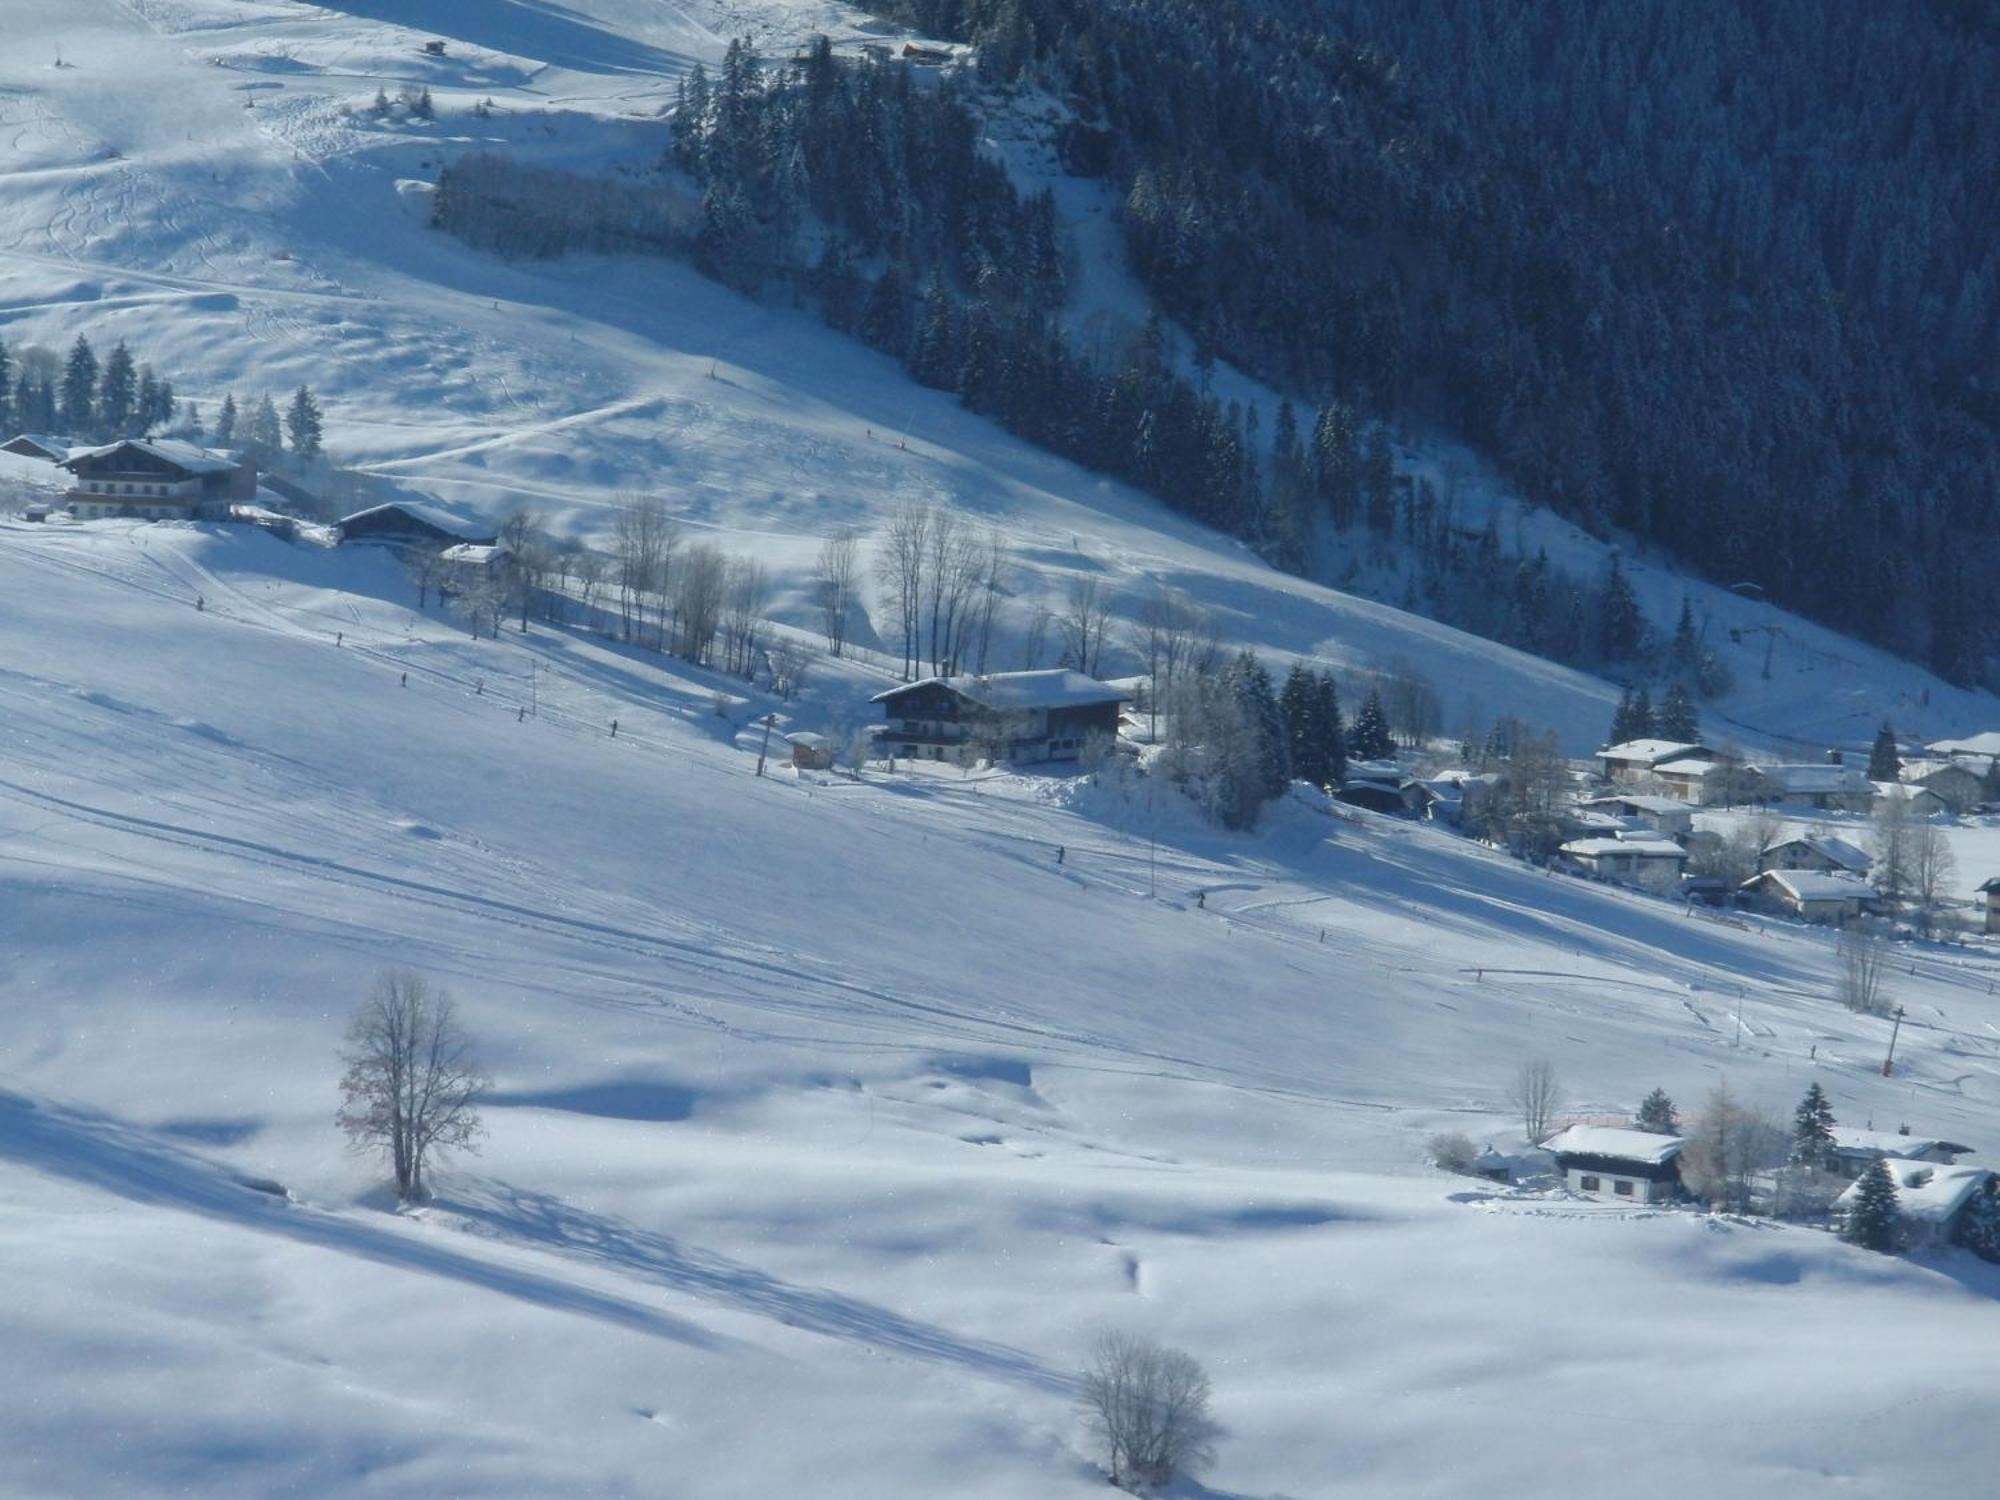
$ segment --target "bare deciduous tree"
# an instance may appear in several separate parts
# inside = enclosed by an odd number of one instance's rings
[[[893,515],[876,555],[876,570],[883,589],[883,613],[899,634],[903,678],[913,678],[921,656],[923,609],[931,511],[915,503],[906,503]]]
[[[1758,1171],[1783,1165],[1787,1146],[1785,1133],[1760,1112],[1737,1101],[1725,1081],[1719,1083],[1685,1131],[1686,1144],[1680,1157],[1682,1178],[1690,1190],[1716,1207],[1742,1211],[1749,1206],[1751,1180]]]
[[[384,1153],[392,1165],[400,1199],[415,1202],[426,1195],[425,1172],[433,1156],[451,1150],[475,1151],[483,1129],[476,1106],[489,1084],[460,1025],[452,996],[417,973],[391,969],[379,975],[371,993],[349,1022],[341,1088],[343,1104],[336,1118],[356,1150]]]
[[[761,563],[751,558],[735,558],[727,564],[723,594],[721,624],[726,670],[746,678],[754,677],[762,632],[763,617],[770,593],[769,575]]]
[[[1141,657],[1148,680],[1147,705],[1150,718],[1149,733],[1157,740],[1159,706],[1184,670],[1206,670],[1217,647],[1216,628],[1203,610],[1182,592],[1161,588],[1148,597],[1141,606],[1130,637],[1131,648]]]
[[[843,656],[852,609],[857,600],[859,584],[859,539],[851,528],[841,528],[826,539],[820,549],[813,584],[813,594],[821,615],[829,654],[836,658]]]
[[[1210,1414],[1211,1383],[1200,1365],[1191,1355],[1136,1336],[1106,1331],[1096,1337],[1080,1388],[1079,1404],[1094,1435],[1103,1446],[1113,1483],[1124,1487],[1169,1483],[1178,1475],[1211,1464],[1220,1430]]]
[[[1915,861],[1915,847],[1923,825],[1915,815],[1907,798],[1884,798],[1875,813],[1872,839],[1874,860],[1872,875],[1878,891],[1891,903],[1900,903],[1911,894]]]
[[[1957,874],[1957,863],[1948,838],[1943,829],[1925,819],[1913,827],[1910,842],[1910,887],[1916,906],[1916,919],[1919,931],[1930,937],[1936,921],[1937,910]]]
[[[1518,1113],[1530,1144],[1538,1145],[1549,1135],[1560,1093],[1560,1084],[1553,1064],[1545,1059],[1535,1059],[1522,1064],[1513,1081],[1509,1098]]]
[[[788,701],[794,698],[804,685],[813,661],[813,654],[804,643],[785,636],[774,643],[768,652],[772,673],[771,689],[782,699]]]
[[[1886,994],[1887,952],[1877,935],[1858,923],[1842,929],[1837,946],[1837,993],[1841,1003],[1853,1012],[1875,1014],[1885,1013],[1888,1004]]]
[[[1111,617],[1112,597],[1095,576],[1073,578],[1066,589],[1066,608],[1057,620],[1062,633],[1064,659],[1068,665],[1094,678],[1098,673]]]
[[[689,661],[704,665],[709,661],[721,620],[727,584],[727,561],[717,549],[703,542],[687,548],[678,569],[676,654]]]

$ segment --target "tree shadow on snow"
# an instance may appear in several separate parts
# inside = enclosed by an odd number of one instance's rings
[[[1023,1384],[1061,1396],[1073,1395],[1076,1382],[1066,1373],[1051,1370],[1020,1349],[968,1338],[835,1291],[791,1284],[755,1268],[618,1219],[588,1212],[548,1195],[489,1181],[480,1183],[478,1192],[440,1205],[495,1236],[604,1265],[620,1273],[812,1332],[923,1360],[954,1365],[981,1376]]]
[[[0,1089],[0,1160],[142,1204],[179,1211],[410,1272],[442,1277],[546,1309],[594,1318],[632,1331],[700,1348],[716,1348],[723,1343],[702,1329],[642,1303],[457,1250],[400,1221],[376,1222],[301,1206],[280,1195],[276,1184],[248,1181],[207,1160],[160,1141],[153,1133],[106,1115],[42,1102]]]

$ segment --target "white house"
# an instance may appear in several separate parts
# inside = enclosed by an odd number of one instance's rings
[[[1689,855],[1677,842],[1653,833],[1636,833],[1618,837],[1588,837],[1565,842],[1558,852],[1598,878],[1664,891],[1678,882]]]
[[[1738,768],[1721,760],[1691,757],[1663,762],[1653,767],[1652,782],[1664,794],[1694,805],[1705,806],[1723,801],[1725,788]]]
[[[1905,1248],[1922,1249],[1950,1244],[1955,1240],[1961,1219],[1975,1194],[1986,1191],[1995,1174],[1988,1169],[1970,1166],[1935,1165],[1922,1161],[1890,1159],[1888,1168],[1895,1182],[1902,1243]],[[1844,1191],[1836,1202],[1837,1212],[1851,1208],[1860,1191],[1858,1182]]]
[[[1981,775],[1965,763],[1950,759],[1909,761],[1902,764],[1900,778],[1903,784],[1926,789],[1933,793],[1957,816],[1972,811],[1983,799],[1985,790]]]
[[[2000,756],[2000,731],[1988,731],[1965,738],[1942,740],[1925,746],[1932,756],[1968,764],[1976,773],[1983,774]]]
[[[1543,1149],[1553,1154],[1567,1187],[1575,1193],[1646,1203],[1665,1201],[1678,1197],[1680,1186],[1677,1160],[1685,1144],[1682,1138],[1610,1126],[1572,1125],[1543,1143]]]
[[[1648,830],[1677,839],[1693,832],[1693,810],[1685,801],[1671,797],[1633,793],[1598,797],[1585,800],[1578,805],[1587,810],[1607,812],[1629,819]]]
[[[1769,869],[1753,877],[1740,886],[1739,891],[1767,910],[1813,922],[1843,924],[1856,918],[1877,895],[1873,887],[1859,877],[1845,872],[1798,869]]]
[[[1843,1177],[1854,1178],[1873,1160],[1885,1159],[1951,1166],[1962,1155],[1969,1154],[1973,1148],[1939,1138],[1835,1125],[1832,1130],[1833,1142],[1832,1169]]]
[[[1779,840],[1766,847],[1760,854],[1758,868],[1760,872],[1776,870],[1803,870],[1866,876],[1873,864],[1871,856],[1851,842],[1832,835],[1809,834]]]
[[[1715,754],[1699,744],[1650,738],[1630,741],[1607,747],[1598,752],[1604,777],[1616,783],[1632,784],[1646,782],[1660,765],[1683,760],[1714,760]]]
[[[1987,880],[1977,888],[1979,894],[1983,896],[1986,902],[1985,931],[1990,934],[2000,934],[2000,877],[1994,877]]]
[[[1762,764],[1745,767],[1759,800],[1824,809],[1868,812],[1874,796],[1873,786],[1863,769],[1834,764],[1805,763],[1801,764]]]
[[[1875,795],[1876,806],[1879,808],[1886,803],[1905,803],[1913,817],[1926,820],[1934,817],[1950,815],[1951,810],[1943,798],[1926,786],[1897,782],[1871,782]]]

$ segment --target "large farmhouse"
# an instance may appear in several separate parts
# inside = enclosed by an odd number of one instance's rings
[[[886,756],[965,763],[980,757],[1025,763],[1077,759],[1091,738],[1115,741],[1124,692],[1079,672],[1056,668],[1049,670],[929,678],[876,694],[872,701],[883,705],[889,723],[875,732],[878,749]]]
[[[1678,1158],[1685,1143],[1681,1138],[1620,1127],[1573,1125],[1543,1143],[1543,1148],[1553,1154],[1566,1184],[1572,1192],[1652,1203],[1674,1199],[1680,1192]]]
[[[494,531],[466,521],[438,507],[418,502],[401,501],[378,505],[344,517],[339,523],[342,542],[372,542],[391,546],[440,549],[462,543],[477,546],[491,546],[498,540]]]
[[[239,455],[213,451],[176,439],[129,439],[107,445],[71,451],[59,464],[75,476],[63,504],[68,513],[79,518],[128,517],[147,519],[186,519],[225,516],[231,503],[255,501],[257,479],[254,462]]]

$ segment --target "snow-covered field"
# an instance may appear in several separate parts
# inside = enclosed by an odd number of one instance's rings
[[[2000,1455],[1991,1417],[2000,1273],[1956,1254],[1920,1264],[1861,1254],[1811,1231],[1492,1194],[1422,1164],[1434,1130],[1507,1140],[1506,1080],[1524,1058],[1551,1058],[1573,1114],[1624,1111],[1656,1083],[1693,1107],[1717,1079],[1777,1112],[1819,1077],[1844,1123],[1934,1130],[2000,1153],[2000,968],[1980,952],[1929,951],[1893,980],[1908,1013],[1893,1080],[1878,1075],[1888,1027],[1835,1007],[1826,934],[1731,926],[1632,894],[1546,876],[1430,829],[1283,807],[1255,839],[1217,836],[1144,789],[1005,775],[755,779],[754,698],[707,675],[561,631],[472,643],[379,559],[210,527],[0,524],[0,1334],[0,1494],[1077,1496],[1102,1492],[1070,1404],[1090,1329],[1131,1327],[1193,1350],[1210,1368],[1227,1437],[1206,1493],[1234,1497],[1979,1492]],[[1352,667],[1405,656],[1440,683],[1451,722],[1471,702],[1557,727],[1576,751],[1601,738],[1617,688],[1262,568],[1246,551],[1000,434],[791,312],[754,307],[668,265],[491,263],[424,228],[424,188],[445,153],[488,143],[576,163],[653,150],[674,73],[747,28],[776,49],[814,25],[859,34],[857,12],[794,1],[10,0],[0,74],[0,335],[12,346],[124,339],[202,402],[309,382],[328,399],[332,445],[388,480],[475,510],[531,504],[586,535],[626,489],[657,488],[691,529],[761,557],[796,587],[824,532],[930,498],[1006,529],[1022,608],[1080,574],[1182,587],[1223,613],[1230,640]],[[441,1176],[435,1207],[399,1215],[332,1128],[341,1026],[374,973],[398,962],[455,990],[496,1077],[487,1151]],[[1921,736],[1993,727],[1995,706],[1791,620],[1764,683],[1762,635],[1730,647],[1744,736],[1864,742],[1883,712]],[[868,676],[822,666],[798,723],[853,722]],[[433,89],[438,124],[377,123],[364,106],[409,82]],[[1718,636],[1764,607],[1698,590]],[[1670,620],[1681,584],[1641,568],[1649,609]]]
[[[1911,1012],[1894,1080],[1877,1076],[1886,1027],[1833,1006],[1825,937],[1714,924],[1645,898],[1543,875],[1429,829],[1286,809],[1255,839],[1220,838],[1114,787],[1022,777],[754,778],[755,739],[713,715],[713,681],[557,631],[480,642],[413,610],[387,566],[242,532],[112,523],[0,527],[0,913],[7,1005],[0,1033],[0,1321],[28,1380],[6,1386],[1,1487],[22,1493],[1078,1495],[1097,1491],[1068,1399],[1087,1329],[1131,1326],[1193,1349],[1210,1365],[1229,1432],[1213,1493],[1235,1495],[1774,1492],[1975,1484],[1999,1454],[1988,1422],[2000,1275],[1958,1254],[1922,1266],[1861,1254],[1815,1232],[1490,1195],[1421,1163],[1436,1128],[1506,1138],[1506,1074],[1524,1057],[1552,1057],[1574,1113],[1624,1109],[1657,1082],[1691,1105],[1718,1079],[1777,1110],[1819,1076],[1843,1117],[2000,1142],[2000,1006],[1978,955],[1933,954],[1895,982]],[[436,1208],[397,1216],[331,1127],[341,1022],[378,967],[398,961],[436,975],[461,996],[497,1077],[487,1152],[443,1176]],[[517,718],[533,670],[540,718]]]

